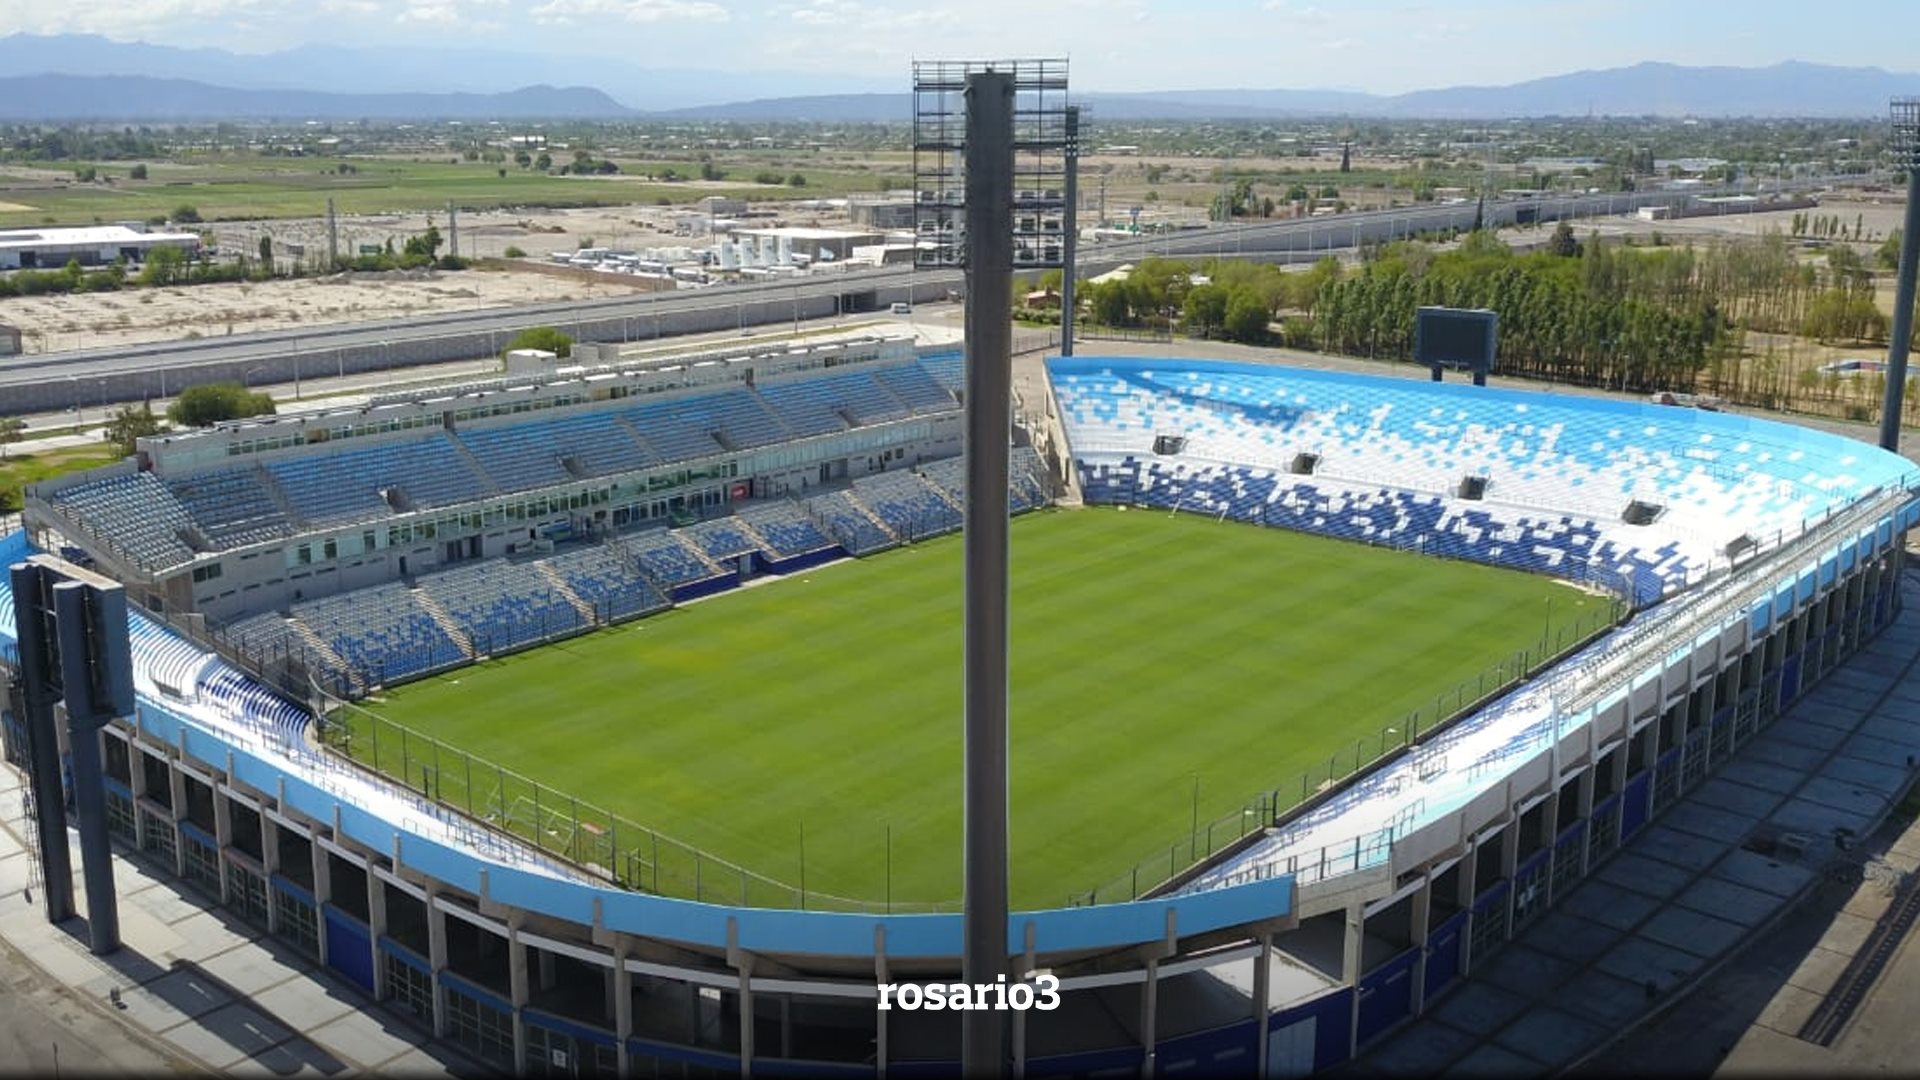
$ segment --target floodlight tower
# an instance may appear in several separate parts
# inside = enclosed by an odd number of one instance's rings
[[[917,265],[965,267],[965,630],[963,979],[970,984],[993,983],[1008,974],[1008,512],[1007,495],[1011,427],[1011,290],[1014,271],[1062,265],[1068,132],[1066,60],[918,61],[913,67],[916,234],[928,242],[915,250]],[[1004,1013],[970,1010],[962,1015],[962,1063],[965,1076],[1004,1074],[1011,1068]]]
[[[1882,417],[1880,446],[1897,452],[1898,448],[1915,303],[1916,269],[1920,262],[1920,97],[1895,98],[1891,104],[1891,133],[1889,148],[1894,169],[1907,172],[1907,195],[1893,319]]]

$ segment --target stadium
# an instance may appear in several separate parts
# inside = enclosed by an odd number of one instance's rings
[[[116,839],[418,1023],[504,1070],[632,1075],[951,1073],[960,1053],[955,1014],[876,1009],[877,982],[952,980],[959,970],[957,600],[962,362],[958,353],[877,337],[642,357],[376,397],[366,405],[145,438],[133,460],[30,488],[23,532],[0,541],[9,564],[37,549],[86,560],[127,587],[140,707],[102,735]],[[1596,398],[1210,360],[1081,356],[1045,360],[1043,399],[1020,401],[1012,449],[1014,896],[1007,953],[1060,981],[1058,1010],[1014,1016],[1015,1055],[1028,1076],[1155,1070],[1299,1075],[1336,1066],[1422,1012],[1891,620],[1920,478],[1900,456],[1819,431],[1740,416]],[[1,592],[0,629],[14,663],[12,594]]]

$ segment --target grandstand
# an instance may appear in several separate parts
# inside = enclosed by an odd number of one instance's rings
[[[959,971],[960,916],[807,892],[788,863],[730,864],[536,786],[506,768],[440,769],[455,748],[418,740],[378,776],[314,745],[311,715],[185,634],[206,625],[231,657],[276,675],[294,666],[342,698],[471,661],[530,625],[586,628],[666,609],[693,591],[895,546],[903,551],[826,575],[856,577],[929,558],[940,545],[905,546],[957,523],[960,357],[865,345],[777,356],[609,369],[535,388],[502,380],[467,391],[143,441],[143,459],[31,489],[26,524],[44,548],[71,541],[128,585],[141,712],[106,731],[109,825],[117,839],[413,1023],[463,1044],[496,1069],[620,1071],[951,1072],[958,1043],[952,1016],[875,1014],[870,972],[950,979]],[[1327,545],[1387,565],[1444,566],[1355,544],[1499,566],[1632,600],[1630,621],[1542,667],[1528,659],[1485,696],[1466,685],[1444,723],[1392,728],[1342,762],[1203,821],[1190,777],[1153,777],[1166,731],[1213,750],[1209,712],[1166,716],[1124,763],[1149,772],[1103,797],[1165,803],[1184,839],[1057,909],[1015,915],[1010,948],[1063,980],[1061,1010],[1029,1017],[1016,1053],[1027,1075],[1306,1073],[1333,1068],[1435,1006],[1587,877],[1641,872],[1609,860],[1896,617],[1918,481],[1905,461],[1849,439],[1726,413],[1210,361],[1082,357],[1048,364],[1049,392],[1086,501],[1160,511],[1103,516],[1212,530],[1218,519],[1353,542]],[[1193,643],[1155,616],[1160,593],[1231,612],[1257,552],[1160,576],[1147,546],[1072,553],[1055,564],[1111,587],[1118,617],[1092,628],[1076,706],[1127,694],[1121,642],[1174,664]],[[1370,607],[1390,607],[1399,578],[1316,573],[1305,559],[1281,567],[1332,598],[1314,625],[1337,629],[1363,583]],[[1274,675],[1283,659],[1248,647],[1243,672],[1206,692],[1243,699],[1307,696],[1307,679]],[[800,586],[776,585],[579,643],[645,645],[662,630]],[[751,805],[751,851],[788,850],[785,808],[744,784],[718,793]],[[760,655],[702,657],[768,694],[802,682]],[[715,782],[649,759],[613,765],[648,794]],[[1045,469],[1018,447],[1008,498],[1014,508],[1046,499]],[[879,640],[915,623],[871,602],[834,613]],[[704,740],[710,717],[697,701],[649,702],[648,725],[678,714]],[[834,760],[851,793],[885,781],[891,761]],[[807,751],[809,725],[839,719],[823,706],[784,718],[776,735]],[[1766,859],[1814,868],[1837,848],[1822,835]],[[1878,730],[1891,769],[1920,746],[1907,732]],[[566,659],[562,650],[529,650],[471,675]],[[1234,755],[1257,760],[1296,734],[1276,728]],[[0,663],[12,636],[11,598],[0,588]],[[808,842],[830,844],[831,825],[806,821]],[[0,540],[9,561],[28,549],[17,534]],[[1230,640],[1263,643],[1257,623]]]
[[[344,697],[577,632],[830,558],[869,554],[960,527],[958,504],[911,468],[951,457],[959,442],[957,397],[940,381],[951,374],[950,359],[918,356],[903,340],[877,339],[612,366],[538,387],[496,381],[379,400],[367,409],[274,418],[147,440],[148,469],[123,464],[35,490],[35,518],[45,535],[81,538],[153,606],[204,615],[236,656]],[[1010,504],[1026,510],[1046,503],[1036,457],[1017,447]]]

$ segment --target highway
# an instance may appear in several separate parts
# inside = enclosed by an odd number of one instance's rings
[[[583,341],[637,341],[881,309],[898,300],[936,300],[963,286],[960,271],[895,267],[832,271],[778,280],[579,301],[548,303],[239,334],[223,337],[18,356],[0,366],[0,414],[15,414],[169,396],[187,385],[208,381],[283,382],[495,355],[517,331],[536,325],[556,325]],[[1265,221],[1082,245],[1079,270],[1084,277],[1151,256],[1228,256],[1273,261],[1309,260],[1337,251],[1473,224],[1478,207],[1467,201],[1358,212],[1330,217]],[[1495,226],[1630,213],[1642,205],[1670,205],[1717,192],[1576,194],[1488,201],[1485,222]]]

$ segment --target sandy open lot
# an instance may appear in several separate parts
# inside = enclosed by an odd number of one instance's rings
[[[0,302],[0,320],[20,328],[26,352],[54,351],[221,335],[304,325],[367,320],[433,311],[452,311],[524,303],[621,296],[635,291],[612,276],[602,283],[515,271],[397,272],[250,284],[223,284],[73,295],[10,298]]]

